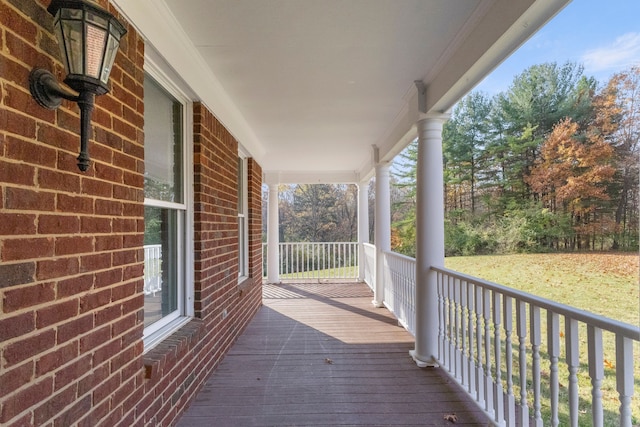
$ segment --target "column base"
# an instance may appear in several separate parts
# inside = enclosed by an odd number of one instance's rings
[[[375,300],[372,300],[372,305],[376,308],[383,308],[384,306],[383,302]]]
[[[411,350],[410,349],[409,354],[419,368],[434,367],[439,367],[439,364],[432,358],[434,357],[423,357],[417,354],[415,350]]]

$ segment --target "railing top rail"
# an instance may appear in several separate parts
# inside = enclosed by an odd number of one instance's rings
[[[640,327],[636,326],[595,314],[556,302],[521,291],[451,270],[432,266],[431,269],[438,272],[446,274],[452,277],[479,285],[486,289],[499,292],[503,294],[524,302],[530,303],[551,311],[571,318],[626,337],[636,341],[640,341]]]
[[[415,263],[415,258],[410,257],[405,255],[390,251],[388,252],[384,252],[385,255],[399,259],[403,260],[404,261]]]

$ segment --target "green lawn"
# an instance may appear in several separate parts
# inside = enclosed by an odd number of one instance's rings
[[[445,267],[533,294],[568,305],[634,325],[640,325],[639,260],[638,254],[520,254],[516,255],[455,257],[445,259]],[[605,365],[605,378],[602,385],[605,426],[618,426],[618,394],[615,388],[615,365],[614,338],[612,334],[603,333]],[[580,330],[581,367],[578,376],[580,391],[580,426],[592,426],[590,405],[591,397],[591,387],[587,365],[587,350],[586,327]],[[640,343],[634,346],[635,367],[635,397],[632,403],[633,426],[640,425]],[[548,381],[549,364],[546,360],[546,319],[542,312],[542,331],[543,343],[541,347],[542,367],[542,382]],[[561,387],[560,400],[567,399],[567,366],[561,363],[559,369]],[[549,404],[547,400],[541,402],[545,426],[549,423]],[[560,425],[568,425],[566,404],[560,406]],[[518,373],[516,353],[514,354],[514,372]]]

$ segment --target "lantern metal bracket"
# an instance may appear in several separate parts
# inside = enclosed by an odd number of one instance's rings
[[[66,99],[77,103],[80,109],[81,128],[80,131],[80,151],[77,164],[79,169],[84,172],[89,169],[90,159],[88,152],[88,146],[92,113],[94,106],[95,94],[89,90],[82,90],[76,95],[60,86],[52,73],[47,70],[36,68],[30,73],[29,80],[29,85],[31,93],[36,102],[43,107],[48,109],[55,110],[61,105],[62,99]]]
[[[34,98],[40,106],[51,110],[55,110],[61,105],[62,99],[78,102],[79,96],[74,94],[60,86],[55,77],[50,71],[39,68],[34,68],[29,77],[30,90]]]

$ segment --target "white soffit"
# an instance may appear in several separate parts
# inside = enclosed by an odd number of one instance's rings
[[[366,177],[372,170],[371,148],[373,144],[380,147],[381,157],[388,158],[400,150],[410,137],[417,115],[415,80],[423,80],[427,86],[428,105],[433,109],[447,109],[565,4],[565,0],[188,0],[114,0],[121,10],[176,70],[266,171],[292,177],[308,176],[307,183],[333,175],[337,177]]]

